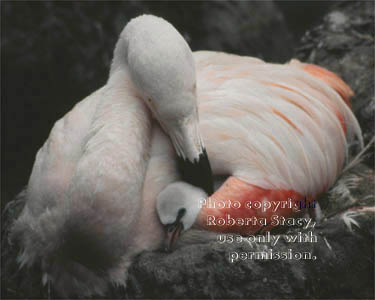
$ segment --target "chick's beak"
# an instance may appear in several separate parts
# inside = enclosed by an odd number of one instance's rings
[[[172,251],[174,245],[181,233],[183,229],[183,225],[182,222],[178,222],[173,224],[167,225],[167,245],[166,247],[167,251]]]

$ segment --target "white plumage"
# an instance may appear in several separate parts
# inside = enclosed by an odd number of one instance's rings
[[[106,85],[79,103],[64,117],[56,123],[43,147],[38,152],[27,189],[26,207],[12,229],[13,238],[19,240],[22,250],[19,260],[21,265],[41,264],[45,276],[61,296],[104,294],[109,282],[125,286],[127,269],[134,254],[160,246],[164,236],[163,228],[156,214],[156,197],[166,186],[179,179],[175,151],[179,156],[192,162],[199,158],[205,143],[214,173],[234,176],[247,183],[267,189],[291,189],[306,196],[315,195],[332,185],[343,166],[347,147],[345,129],[349,138],[356,136],[362,141],[360,129],[354,115],[335,90],[326,83],[304,71],[301,63],[294,61],[287,65],[267,64],[258,59],[205,51],[192,54],[186,43],[173,27],[162,19],[151,16],[141,16],[130,22],[121,35],[116,47],[109,79]],[[153,123],[149,110],[168,134],[169,138]],[[199,127],[198,122],[197,104],[199,108]],[[339,121],[341,117],[346,130]]]

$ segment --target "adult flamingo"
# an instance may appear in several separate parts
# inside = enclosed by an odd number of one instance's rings
[[[143,249],[151,249],[158,246],[162,239],[162,228],[156,217],[155,198],[160,191],[178,178],[169,140],[157,129],[153,130],[148,110],[144,102],[169,136],[179,157],[179,164],[183,179],[210,194],[212,189],[210,168],[206,157],[200,132],[209,148],[215,174],[232,174],[240,181],[248,170],[257,170],[247,154],[241,155],[249,143],[250,147],[261,147],[250,143],[264,143],[266,151],[276,151],[270,141],[257,140],[256,130],[262,131],[258,123],[250,120],[272,99],[270,92],[250,82],[249,69],[256,78],[261,74],[257,68],[264,64],[261,60],[209,52],[194,53],[195,67],[190,49],[173,27],[164,20],[151,16],[142,16],[131,21],[122,33],[116,47],[108,84],[78,105],[54,127],[49,138],[37,156],[27,191],[27,201],[24,211],[13,227],[12,234],[20,243],[23,250],[19,258],[21,265],[41,264],[45,282],[51,282],[61,296],[73,294],[84,295],[103,294],[109,282],[125,286],[127,268],[133,255]],[[318,86],[316,93],[334,95],[334,100],[325,103],[327,97],[305,107],[306,115],[316,116],[333,136],[343,128],[332,111],[342,118],[349,136],[353,131],[360,136],[360,131],[355,119],[348,108],[329,86],[305,72],[296,64],[288,70],[295,76],[308,79],[301,89],[315,90]],[[276,104],[277,113],[263,117],[280,127],[278,134],[284,131],[293,135],[289,127],[293,121],[285,111]],[[323,139],[318,144],[322,149],[327,146],[329,157],[343,162],[345,153],[332,154],[338,148]],[[190,215],[189,206],[185,215],[171,213],[172,220],[163,223],[185,222]],[[251,90],[267,103],[250,101]],[[300,104],[292,98],[287,108],[297,110]],[[267,183],[278,185],[277,176],[269,176]],[[198,98],[201,121],[198,128],[196,93]],[[289,90],[275,84],[273,88],[288,94]],[[340,135],[337,144],[346,147],[344,136]],[[311,124],[313,134],[319,132],[318,125]],[[259,156],[259,165],[270,158]],[[250,133],[255,135],[250,139],[240,136]],[[238,189],[242,192],[250,190],[246,187]],[[271,74],[266,74],[267,79],[272,81]],[[275,69],[283,67],[275,65]]]
[[[147,200],[157,193],[171,181],[174,173],[159,169],[161,188],[153,186],[151,179],[145,181],[146,173],[152,177],[157,159],[152,159],[148,167],[150,154],[157,158],[160,150],[166,145],[159,130],[153,128],[149,110],[168,134],[177,153],[183,180],[197,185],[208,192],[212,193],[212,174],[198,126],[198,113],[196,95],[196,78],[193,58],[190,48],[182,37],[170,24],[155,16],[142,16],[131,21],[124,29],[117,43],[108,81],[104,87],[85,99],[55,125],[43,147],[38,152],[27,188],[25,208],[12,227],[11,238],[18,241],[22,251],[18,259],[21,266],[39,264],[43,272],[43,283],[51,283],[60,296],[90,296],[94,294],[103,294],[109,282],[120,285],[126,285],[126,270],[132,255],[146,248],[151,249],[161,241],[155,231],[163,232],[155,211],[155,202],[148,204]],[[149,211],[154,213],[154,222],[158,222],[151,239],[138,239],[149,234],[150,228],[145,225],[150,222]],[[173,159],[167,147],[163,154],[169,154],[167,163],[173,164]],[[152,135],[157,138],[151,148]]]
[[[197,52],[194,56],[197,64],[199,111],[201,118],[200,129],[204,138],[214,174],[230,176],[211,197],[201,190],[182,182],[173,183],[162,191],[158,196],[157,207],[160,220],[167,228],[170,247],[182,231],[194,226],[217,232],[232,232],[246,235],[271,230],[278,222],[272,222],[272,216],[295,217],[304,212],[303,206],[305,202],[313,204],[312,200],[332,186],[342,170],[348,150],[348,144],[356,135],[362,148],[363,144],[360,127],[350,108],[349,98],[353,96],[352,90],[336,75],[316,65],[305,64],[293,59],[289,64],[268,64],[258,59],[213,52]],[[270,209],[269,205],[274,205],[275,210]]]

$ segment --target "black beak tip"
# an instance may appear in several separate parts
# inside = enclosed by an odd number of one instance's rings
[[[192,162],[190,160],[182,158],[183,157],[178,157],[178,164],[180,172],[184,181],[201,188],[209,195],[213,194],[214,189],[213,188],[213,177],[211,167],[209,162],[207,153],[204,147],[203,150],[199,155],[198,159],[197,159]]]

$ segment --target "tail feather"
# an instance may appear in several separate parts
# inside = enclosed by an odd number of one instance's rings
[[[351,113],[352,106],[351,105],[350,100],[354,95],[353,91],[339,76],[332,72],[324,68],[314,64],[303,63],[295,59],[290,60],[290,64],[299,68],[303,70],[311,75],[316,78],[323,81],[334,90],[336,91],[343,101],[348,107]],[[351,116],[350,120],[346,120],[345,116],[341,113],[336,112],[336,115],[340,122],[349,141],[353,140],[354,135],[359,139],[360,148],[363,148],[363,140],[359,124],[353,114],[354,119]]]
[[[350,98],[354,96],[354,93],[350,87],[338,76],[334,73],[324,68],[314,64],[302,63],[294,59],[290,63],[297,66],[301,68],[305,71],[313,76],[322,80],[334,89],[342,98],[349,107],[351,107]]]

